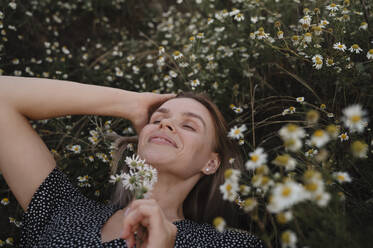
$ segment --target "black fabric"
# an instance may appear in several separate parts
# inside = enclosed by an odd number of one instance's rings
[[[80,193],[78,189],[73,186],[65,174],[55,168],[44,181],[34,195],[29,205],[28,209],[23,216],[20,247],[126,247],[125,240],[117,239],[104,243],[101,242],[101,236],[100,232],[103,224],[119,209],[111,205],[105,205],[89,199]],[[176,238],[175,247],[263,247],[262,243],[256,237],[245,232],[240,232],[231,230],[227,230],[222,233],[218,232],[214,227],[209,224],[199,224],[190,220],[182,220],[174,222],[178,229]]]

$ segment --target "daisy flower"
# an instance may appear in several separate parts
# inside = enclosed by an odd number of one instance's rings
[[[329,137],[328,133],[321,129],[317,130],[316,130],[311,137],[311,144],[312,144],[319,148],[323,146],[330,141],[330,137]]]
[[[333,176],[339,183],[351,182],[352,180],[350,176],[347,172],[335,172],[334,171]]]
[[[314,67],[318,70],[322,68],[323,64],[323,57],[320,55],[318,54],[312,57],[312,61],[314,62],[313,67]]]
[[[204,33],[198,33],[196,36],[197,39],[201,39],[204,38]]]
[[[356,141],[351,144],[352,155],[353,153],[354,157],[361,158],[367,158],[368,146],[367,144],[362,141]]]
[[[306,43],[310,43],[312,40],[312,34],[308,32],[304,34],[304,40]]]
[[[350,132],[355,132],[362,133],[367,124],[368,120],[365,116],[366,115],[366,111],[362,110],[362,109],[361,105],[357,104],[346,107],[343,111],[344,117],[343,115],[342,120],[343,121],[345,126],[349,128]]]
[[[314,110],[311,110],[307,112],[306,117],[306,121],[310,124],[314,124],[318,122],[320,116],[318,111]]]
[[[268,154],[264,153],[264,149],[260,147],[259,147],[253,151],[254,152],[249,153],[250,158],[246,163],[245,165],[247,170],[253,170],[267,162],[267,155]]]
[[[312,157],[318,153],[318,150],[316,149],[310,149],[306,151],[305,154],[306,157]]]
[[[110,183],[114,184],[121,181],[123,177],[123,175],[121,174],[117,174],[115,175],[111,175],[109,180],[109,184]]]
[[[227,169],[226,171],[225,169],[224,176],[225,180],[227,180],[232,182],[236,184],[237,184],[239,180],[241,175],[241,171],[236,169]]]
[[[75,145],[71,146],[71,149],[70,150],[74,152],[76,154],[80,153],[81,149],[81,146],[79,145]]]
[[[248,198],[246,199],[240,204],[242,209],[246,212],[249,212],[253,210],[258,204],[255,198]]]
[[[212,18],[208,18],[207,21],[208,26],[209,25],[213,23],[214,21],[214,19]]]
[[[357,55],[358,54],[363,51],[359,46],[358,44],[353,44],[349,49],[349,50],[352,54],[354,51]]]
[[[296,246],[297,238],[296,234],[292,231],[291,230],[287,230],[281,234],[281,240],[282,248],[295,248]]]
[[[284,33],[284,32],[280,30],[280,31],[277,32],[277,36],[279,39],[283,39]]]
[[[239,128],[236,126],[233,127],[228,134],[228,137],[235,139],[240,139],[244,137],[243,131],[244,133],[247,129],[246,125],[244,124],[239,127]]]
[[[297,139],[304,138],[305,136],[305,132],[303,128],[291,123],[284,126],[279,130],[279,134],[283,140],[293,139]]]
[[[327,126],[326,129],[327,133],[331,136],[331,138],[335,139],[337,138],[340,131],[340,126],[337,126],[333,124],[331,124]]]
[[[250,193],[251,189],[249,186],[243,184],[241,185],[240,185],[239,189],[240,193],[244,196],[248,195]]]
[[[282,154],[284,155],[279,155],[271,162],[274,164],[278,166],[284,166],[286,171],[294,170],[296,165],[296,160],[289,155],[290,154]]]
[[[297,96],[296,101],[302,104],[304,103],[305,98],[303,97],[298,97]],[[321,55],[320,54],[320,56],[321,56]]]
[[[218,217],[214,218],[213,222],[213,226],[220,232],[223,232],[225,228],[226,224],[225,220],[221,217]]]
[[[133,191],[137,188],[138,188],[139,180],[138,175],[131,170],[130,173],[124,173],[122,177],[123,178],[122,181],[123,187],[128,190]]]
[[[312,17],[308,15],[306,15],[300,19],[299,22],[300,23],[303,25],[304,24],[310,25],[312,20]]]
[[[9,199],[7,198],[3,198],[0,203],[5,206],[9,204]]]
[[[223,199],[232,202],[236,200],[238,195],[237,192],[239,189],[238,183],[237,185],[236,183],[229,181],[231,180],[226,180],[224,184],[219,186],[219,189],[220,191],[223,195]]]
[[[325,28],[325,26],[329,24],[329,21],[325,20],[321,20],[319,25],[323,28]]]
[[[340,138],[341,141],[347,141],[349,138],[348,134],[346,133],[348,132],[346,132],[341,134],[337,137]]]
[[[141,158],[137,155],[133,154],[132,157],[126,157],[125,162],[131,170],[132,169],[136,169],[137,167],[141,167],[145,164],[145,160],[141,160]]]
[[[293,43],[293,46],[297,46],[299,44],[299,40],[300,40],[299,36],[295,35],[293,35],[291,39]]]
[[[317,197],[313,200],[315,200],[317,205],[321,207],[323,207],[327,206],[327,205],[331,198],[331,196],[328,192],[324,192],[320,194],[316,196]]]
[[[8,6],[14,10],[17,8],[17,4],[15,2],[11,2],[7,5],[10,5]]]
[[[199,85],[200,85],[200,81],[197,79],[193,79],[195,80],[191,80],[190,83],[190,84],[193,89]]]
[[[278,223],[283,224],[284,224],[292,220],[293,218],[292,212],[290,211],[286,211],[281,213],[276,214],[276,219]]]
[[[234,16],[234,20],[238,21],[239,22],[244,20],[245,19],[243,14],[242,13],[238,13]]]
[[[360,25],[359,29],[363,30],[367,30],[368,26],[369,25],[365,22],[362,22]]]
[[[334,44],[333,47],[333,48],[337,50],[345,52],[344,51],[346,50],[346,46],[342,43],[340,42],[338,42]]]
[[[340,7],[340,5],[333,3],[332,3],[327,6],[326,7],[327,10],[334,11],[338,11]]]
[[[326,61],[326,66],[329,67],[335,65],[334,60],[330,58],[327,58]]]
[[[307,195],[302,185],[290,180],[285,183],[280,183],[275,186],[272,190],[269,202],[267,206],[268,211],[272,213],[278,213],[306,199]]]
[[[296,112],[296,108],[292,106],[291,105],[288,109],[289,113],[292,114]]]
[[[179,51],[174,51],[173,54],[173,56],[175,60],[179,59],[183,57],[183,54]]]
[[[239,114],[243,112],[243,108],[241,107],[234,107],[233,110],[236,114]]]
[[[373,59],[373,49],[370,49],[367,53],[366,57],[369,59]]]

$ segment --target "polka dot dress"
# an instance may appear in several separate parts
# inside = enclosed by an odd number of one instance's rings
[[[24,213],[20,245],[20,247],[82,247],[127,247],[125,241],[121,239],[117,239],[104,243],[101,242],[101,229],[104,223],[119,209],[111,205],[104,205],[89,199],[80,193],[78,189],[73,186],[65,174],[55,168],[48,176],[34,195],[29,205],[28,210]],[[263,247],[262,242],[255,237],[245,232],[239,232],[231,230],[227,230],[222,233],[217,232],[214,227],[208,224],[199,224],[190,220],[182,220],[174,222],[178,229],[175,243],[175,247],[183,248],[190,247]]]

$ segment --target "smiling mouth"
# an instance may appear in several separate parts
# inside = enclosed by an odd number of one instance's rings
[[[153,137],[151,138],[150,138],[149,142],[150,142],[163,145],[169,145],[174,147],[177,148],[175,144],[174,144],[168,140],[164,138],[160,137]]]

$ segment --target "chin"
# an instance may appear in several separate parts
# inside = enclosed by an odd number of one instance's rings
[[[165,149],[139,149],[137,153],[143,159],[145,159],[146,163],[151,165],[157,168],[158,166],[155,165],[170,163],[173,157],[171,151],[169,152]]]

